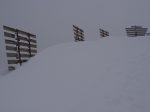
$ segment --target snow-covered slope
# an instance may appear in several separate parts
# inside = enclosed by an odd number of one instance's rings
[[[39,54],[32,59],[27,63],[17,70],[6,76],[0,79],[0,112],[149,112],[150,110],[150,37],[126,38],[128,37],[110,37],[106,38],[100,39],[95,42],[83,42],[64,44],[48,48],[43,52]]]

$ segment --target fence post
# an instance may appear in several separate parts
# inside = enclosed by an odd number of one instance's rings
[[[28,38],[28,47],[29,53],[29,57],[31,57],[31,48],[30,37],[30,33],[27,34]]]
[[[17,44],[16,44],[18,55],[17,54],[18,57],[16,58],[19,58],[18,62],[21,66],[22,64],[21,56],[20,49],[20,40],[18,34],[18,29],[16,29],[16,36]]]

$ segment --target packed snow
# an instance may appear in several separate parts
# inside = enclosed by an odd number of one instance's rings
[[[40,53],[28,62],[18,69],[14,71],[6,76],[0,79],[0,112],[150,112],[150,37],[139,37],[135,38],[123,37],[109,37],[107,38],[103,38],[96,41],[86,42],[77,42],[65,44],[58,45],[48,48],[44,51]]]

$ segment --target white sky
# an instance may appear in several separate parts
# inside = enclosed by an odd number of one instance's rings
[[[99,30],[98,32],[99,27],[103,28],[109,31],[111,36],[119,36],[126,35],[124,28],[128,27],[132,25],[141,25],[145,27],[150,27],[150,13],[149,15],[150,7],[150,0],[0,0],[0,12],[1,16],[0,23],[6,25],[19,28],[23,30],[32,32],[36,34],[38,39],[38,47],[40,51],[49,46],[65,42],[73,41],[73,35],[72,26],[73,24],[77,25],[82,28],[85,32],[86,40],[93,40],[99,38]]]

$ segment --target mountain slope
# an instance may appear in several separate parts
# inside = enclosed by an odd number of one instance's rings
[[[4,77],[0,81],[0,111],[3,112],[150,112],[150,95],[150,68],[150,37],[126,38],[128,37],[110,37],[108,38],[101,39],[94,42],[83,42],[64,44],[48,48],[43,52],[39,54],[17,70]]]

